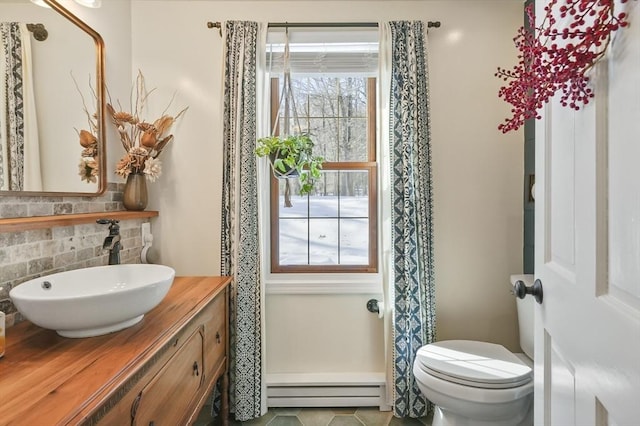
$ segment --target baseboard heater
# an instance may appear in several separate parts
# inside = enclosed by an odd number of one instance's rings
[[[266,374],[267,396],[267,403],[269,407],[358,407],[377,406],[382,411],[388,411],[392,408],[387,404],[385,373],[341,373],[329,374],[317,373],[311,374],[281,373],[281,374]]]

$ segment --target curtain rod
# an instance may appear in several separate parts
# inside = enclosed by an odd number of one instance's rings
[[[378,22],[319,22],[315,23],[311,22],[273,22],[268,24],[269,28],[307,28],[311,27],[322,28],[357,27],[378,27]],[[427,28],[439,28],[441,25],[441,21],[427,21]],[[221,30],[221,22],[212,22],[211,21],[207,22],[207,28],[217,28]]]
[[[48,36],[48,32],[45,27],[43,23],[33,24],[29,23],[27,24],[26,25],[28,30],[33,33],[34,38],[38,41],[42,41],[46,40]]]

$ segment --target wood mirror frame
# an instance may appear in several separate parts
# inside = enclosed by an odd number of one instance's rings
[[[99,170],[98,176],[97,191],[85,192],[49,191],[14,191],[0,190],[0,196],[76,196],[89,197],[98,196],[105,192],[107,186],[106,159],[106,142],[105,119],[106,108],[104,71],[105,65],[104,42],[100,34],[79,18],[55,0],[43,0],[54,11],[61,15],[93,39],[95,45],[96,63],[95,85],[97,124],[98,154],[97,158]],[[82,147],[78,144],[79,149]]]

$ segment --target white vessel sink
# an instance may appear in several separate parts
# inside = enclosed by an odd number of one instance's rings
[[[140,264],[127,264],[86,268],[48,275],[25,282],[10,290],[10,297],[19,312],[31,322],[41,327],[54,330],[61,336],[76,338],[96,336],[122,330],[139,322],[145,314],[159,304],[167,294],[173,282],[175,275],[174,269],[162,265]]]

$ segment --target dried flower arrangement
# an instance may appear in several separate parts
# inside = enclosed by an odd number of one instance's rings
[[[79,174],[82,180],[88,183],[97,183],[97,179],[99,170],[98,153],[98,141],[97,137],[98,129],[98,119],[97,114],[91,114],[87,108],[85,100],[79,88],[75,79],[72,74],[74,83],[81,97],[83,105],[83,110],[87,117],[89,130],[83,129],[79,130],[75,129],[78,134],[80,145],[83,147],[79,164]],[[89,85],[96,100],[97,98],[90,83]]]
[[[145,107],[148,97],[155,89],[147,91],[143,74],[139,72],[132,90],[133,100],[133,105],[130,112],[126,112],[118,102],[118,111],[108,102],[107,111],[118,132],[122,144],[126,153],[117,163],[115,173],[125,179],[132,173],[143,173],[152,183],[161,175],[161,163],[158,157],[167,144],[173,140],[173,135],[167,134],[172,126],[186,111],[188,107],[184,108],[174,116],[166,115],[166,108],[159,118],[151,123],[140,117]]]
[[[519,29],[514,41],[519,53],[519,62],[511,71],[499,67],[495,75],[510,83],[499,90],[498,95],[511,105],[512,116],[497,127],[504,133],[517,129],[523,125],[525,120],[540,117],[537,111],[558,91],[562,91],[561,104],[577,110],[582,105],[586,105],[594,95],[593,91],[589,86],[588,72],[605,54],[613,32],[628,25],[627,14],[623,12],[616,14],[614,10],[614,0],[561,0],[565,3],[557,8],[559,0],[551,0],[544,9],[545,14],[540,23],[536,23],[533,3],[526,8],[527,17],[533,28],[528,29],[523,26]],[[556,17],[563,19],[569,18],[571,22],[560,31],[556,26]],[[623,4],[629,0],[618,0]]]

